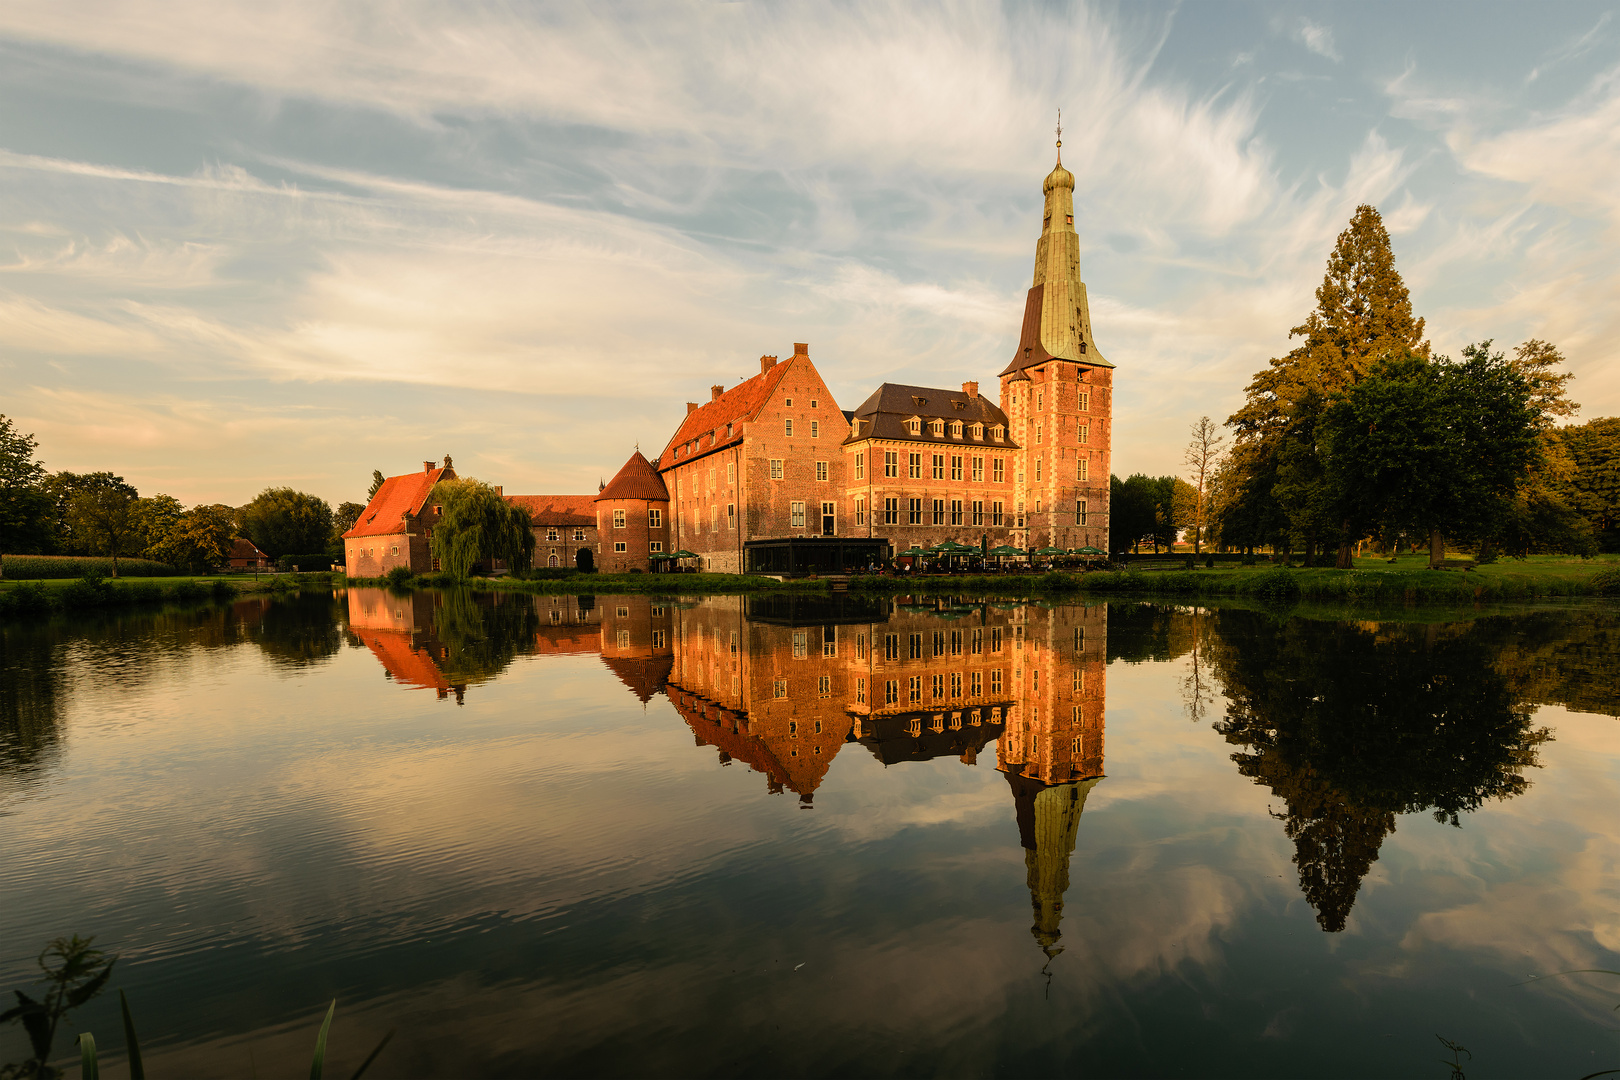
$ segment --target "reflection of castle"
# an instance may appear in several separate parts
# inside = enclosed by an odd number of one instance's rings
[[[971,766],[991,739],[999,739],[997,764],[1012,788],[1035,916],[1032,933],[1049,955],[1055,955],[1071,853],[1086,795],[1102,776],[1106,646],[1106,609],[1010,604],[880,603],[880,610],[851,610],[854,602],[823,601],[823,609],[764,610],[764,603],[730,596],[675,610],[671,625],[675,649],[667,693],[702,745],[716,746],[723,765],[739,761],[766,775],[769,792],[793,791],[808,809],[836,754],[848,743],[860,743],[886,765],[952,755]]]

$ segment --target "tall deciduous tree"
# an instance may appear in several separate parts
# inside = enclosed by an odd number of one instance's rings
[[[1620,551],[1620,418],[1597,418],[1585,424],[1563,428],[1556,433],[1560,445],[1574,465],[1571,473],[1562,483],[1563,494],[1595,532],[1599,545],[1606,551]]]
[[[210,571],[223,565],[228,559],[236,533],[234,523],[235,509],[218,504],[196,506],[185,512],[172,526],[165,538],[154,550],[153,556],[173,565],[197,571]]]
[[[138,535],[134,550],[148,558],[161,559],[157,552],[185,511],[183,505],[173,497],[162,493],[154,496],[144,497],[137,501],[135,512]]]
[[[253,543],[273,559],[286,555],[313,554],[327,551],[333,522],[331,506],[317,496],[282,487],[266,489],[239,511],[241,529]]]
[[[1210,417],[1204,415],[1191,428],[1192,437],[1184,453],[1184,462],[1191,472],[1191,485],[1197,495],[1186,524],[1192,535],[1195,554],[1200,552],[1208,524],[1208,492],[1215,474],[1221,464],[1223,447],[1226,440]]]
[[[1388,234],[1375,207],[1360,205],[1329,256],[1323,284],[1316,290],[1317,307],[1290,334],[1303,342],[1284,357],[1276,358],[1249,383],[1245,404],[1227,422],[1237,432],[1232,461],[1239,473],[1232,506],[1238,518],[1258,529],[1279,518],[1286,522],[1287,540],[1303,544],[1308,557],[1327,541],[1339,544],[1341,565],[1346,563],[1351,539],[1320,498],[1323,474],[1316,422],[1330,401],[1384,358],[1409,354],[1429,355],[1423,320],[1414,316],[1408,291],[1397,270]]]
[[[141,530],[138,511],[139,495],[134,487],[109,474],[91,474],[110,478],[89,486],[73,497],[68,516],[73,533],[93,553],[106,554],[112,558],[113,577],[118,577],[118,558],[129,554],[140,542]]]

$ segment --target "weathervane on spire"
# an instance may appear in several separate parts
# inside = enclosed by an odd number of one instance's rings
[[[1058,151],[1058,162],[1061,163],[1061,150],[1062,142],[1061,137],[1062,133],[1061,116],[1061,107],[1057,111],[1057,119],[1056,133],[1057,139],[1056,144]]]

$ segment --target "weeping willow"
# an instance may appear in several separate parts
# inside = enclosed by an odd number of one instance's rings
[[[443,506],[443,514],[434,521],[431,547],[442,568],[456,578],[467,578],[479,560],[494,558],[504,560],[512,570],[528,569],[536,546],[527,509],[509,504],[487,484],[469,478],[441,482],[437,487],[434,501]]]

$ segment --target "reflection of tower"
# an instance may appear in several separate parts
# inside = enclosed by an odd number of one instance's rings
[[[670,616],[668,602],[654,600],[645,596],[601,597],[601,654],[605,663],[644,704],[663,689],[671,671]]]
[[[1035,921],[1030,931],[1050,959],[1060,952],[1060,925],[1069,878],[1069,864],[1087,794],[1103,776],[1107,607],[1030,605],[1016,615],[1014,651],[1019,699],[998,746],[998,768],[1006,773],[1013,792]]]
[[[1077,829],[1087,795],[1101,777],[1073,783],[1048,785],[1008,772],[1008,779],[1013,791],[1021,844],[1025,850],[1028,887],[1030,891],[1034,917],[1031,933],[1049,958],[1062,951],[1059,941],[1064,898],[1069,885],[1069,865],[1076,839]]]

